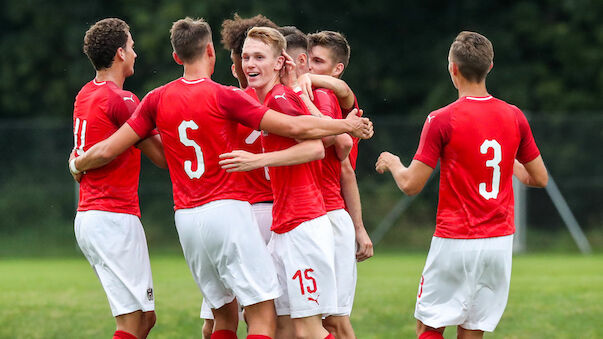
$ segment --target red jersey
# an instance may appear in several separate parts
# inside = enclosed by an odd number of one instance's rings
[[[352,135],[353,145],[348,157],[352,167],[355,171],[356,168],[356,164],[358,155],[358,143],[360,139],[353,136]],[[358,103],[357,98],[354,94],[354,105],[349,109],[342,113],[346,116],[354,109],[360,109]]]
[[[147,94],[132,116],[127,122],[139,136],[145,135],[156,126],[161,137],[172,184],[175,209],[193,208],[215,200],[230,199],[246,201],[245,184],[241,182],[242,173],[228,173],[219,166],[219,155],[237,149],[236,135],[238,124],[242,123],[254,129],[258,129],[261,120],[267,109],[238,88],[228,87],[218,84],[207,78],[191,81],[180,78],[154,90]]]
[[[73,118],[74,148],[78,155],[86,151],[95,144],[106,139],[119,129],[130,116],[140,101],[133,93],[120,89],[115,83],[108,81],[98,83],[94,80],[85,85],[78,94],[75,101]],[[140,150],[134,147],[130,147],[125,151],[105,166],[88,171],[82,177],[80,184],[78,211],[98,210],[111,212],[132,214],[140,217],[140,209],[137,191],[139,182],[140,164]]]
[[[307,163],[290,166],[270,167],[269,170],[274,198],[273,213],[273,222],[271,230],[277,233],[284,233],[293,229],[303,222],[314,219],[326,214],[325,206],[319,185],[320,162],[314,161]],[[264,104],[274,110],[293,116],[310,114],[299,96],[290,89],[278,83],[265,97]],[[262,138],[262,142],[266,152],[278,151],[288,148],[297,144],[296,140],[264,132]]]
[[[242,178],[243,182],[247,185],[246,191],[248,195],[247,200],[252,204],[262,202],[269,202],[273,201],[273,196],[270,182],[269,171],[267,167],[264,167],[243,173]],[[237,149],[247,151],[251,153],[263,153],[263,149],[261,141],[261,131],[253,129],[239,123],[237,130]],[[259,102],[257,95],[254,89],[248,86],[244,91]]]
[[[334,146],[325,148],[325,156],[321,163],[321,190],[325,203],[326,211],[331,211],[345,208],[345,204],[341,194],[341,162],[338,157]],[[334,119],[342,119],[342,112],[337,99],[333,91],[326,89],[317,89],[313,91],[314,97],[313,102],[322,114],[329,116]]]
[[[440,186],[435,236],[447,238],[485,238],[509,235],[514,233],[514,201],[512,184],[513,166],[515,158],[524,163],[534,160],[540,153],[535,143],[528,123],[522,112],[516,107],[495,98],[489,97],[464,97],[449,105],[430,114],[424,125],[415,159],[435,169],[439,157],[441,161]]]

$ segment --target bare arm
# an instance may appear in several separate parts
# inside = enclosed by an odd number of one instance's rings
[[[295,165],[321,159],[324,158],[325,152],[321,141],[317,139],[315,140],[304,140],[293,146],[283,150],[265,153],[260,153],[256,154],[240,150],[236,150],[229,153],[220,154],[220,166],[228,172],[233,172],[248,171],[263,167],[273,167]]]
[[[272,110],[268,110],[264,115],[260,123],[260,129],[279,135],[296,139],[316,139],[331,135],[337,135],[343,133],[351,133],[353,136],[365,139],[372,137],[373,133],[373,127],[372,123],[369,119],[356,116],[358,111],[354,110],[344,119],[323,119],[307,115],[294,117]]]
[[[406,194],[410,196],[418,194],[423,189],[433,170],[434,169],[419,161],[415,160],[412,161],[409,167],[404,166],[398,157],[388,152],[382,152],[376,164],[376,169],[380,174],[390,171],[398,187]]]
[[[108,138],[96,144],[75,159],[75,168],[80,172],[104,166],[131,146],[137,143],[141,139],[127,123]]]
[[[335,136],[334,145],[337,156],[339,160],[344,161],[348,156],[353,146],[353,141],[351,137],[346,133]]]
[[[541,156],[539,156],[532,161],[522,164],[517,160],[515,160],[514,165],[514,174],[523,184],[531,187],[535,187],[542,188],[546,186],[548,182],[548,173],[544,164]]]
[[[354,94],[345,81],[331,76],[306,73],[297,80],[303,92],[312,98],[311,94],[312,92],[312,87],[326,88],[332,90],[338,99],[340,105],[343,109],[348,110],[354,106],[355,100]]]
[[[162,142],[160,136],[156,134],[141,141],[136,145],[145,155],[148,158],[159,168],[167,169],[167,164],[164,153],[163,148]]]
[[[371,240],[367,233],[363,223],[362,216],[361,202],[355,173],[348,159],[347,158],[342,161],[341,186],[342,194],[348,211],[352,219],[354,225],[357,245],[356,258],[359,263],[373,256],[373,245]]]

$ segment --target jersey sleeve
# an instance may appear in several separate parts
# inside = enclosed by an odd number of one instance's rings
[[[429,114],[424,124],[420,139],[419,145],[416,153],[413,159],[420,161],[433,168],[435,168],[440,157],[443,147],[448,143],[450,136],[450,113],[445,111],[441,112],[436,111]]]
[[[322,89],[317,89],[313,91],[314,98],[313,103],[321,113],[332,118],[340,120],[341,116],[337,116],[337,111],[333,105],[334,104],[339,104],[333,102],[333,97],[330,96],[329,93]]]
[[[517,152],[516,159],[523,164],[529,162],[533,160],[540,155],[539,150],[535,142],[531,129],[527,120],[525,116],[521,110],[517,109],[516,113],[520,135],[520,143]]]
[[[152,135],[157,132],[153,132],[156,126],[156,122],[157,108],[160,96],[160,88],[149,92],[143,99],[127,122],[141,139],[144,139]]]
[[[267,109],[269,108],[260,104],[250,96],[238,88],[230,87],[220,86],[216,93],[217,102],[219,107],[228,119],[234,120],[248,127],[258,130],[261,121]]]
[[[117,126],[121,126],[130,118],[137,107],[140,101],[133,93],[129,92],[124,92],[124,95],[116,95],[112,97],[110,108],[108,112],[109,114],[109,119]]]
[[[297,94],[290,92],[285,92],[283,96],[278,95],[274,95],[266,100],[266,105],[272,109],[281,113],[286,114],[292,116],[307,115],[311,115],[311,114],[301,99]]]

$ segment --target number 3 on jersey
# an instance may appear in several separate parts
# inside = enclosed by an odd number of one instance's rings
[[[502,154],[501,145],[494,139],[490,140],[486,140],[481,144],[480,149],[481,154],[488,154],[488,149],[492,148],[494,151],[494,155],[492,159],[486,161],[485,166],[493,168],[492,183],[491,181],[492,190],[487,192],[486,187],[486,183],[483,182],[479,184],[479,193],[487,200],[492,199],[496,199],[498,195],[499,191],[500,181],[500,169],[499,164],[502,158]]]
[[[188,121],[182,121],[178,128],[180,141],[186,146],[193,147],[195,151],[197,166],[197,168],[194,172],[192,169],[192,161],[188,160],[184,160],[184,169],[189,178],[194,179],[199,179],[203,174],[205,169],[202,150],[198,144],[194,141],[189,139],[187,135],[187,129],[198,130],[198,125],[194,121],[190,120]]]

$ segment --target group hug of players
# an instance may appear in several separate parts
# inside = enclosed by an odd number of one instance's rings
[[[222,24],[222,43],[230,53],[233,74],[241,88],[223,86],[211,80],[216,60],[211,30],[205,20],[187,18],[175,21],[170,31],[174,62],[183,66],[183,76],[149,92],[140,103],[136,95],[123,89],[125,79],[134,74],[134,41],[128,24],[117,18],[104,19],[91,26],[84,38],[84,51],[96,69],[96,77],[81,89],[74,103],[74,147],[69,160],[69,170],[80,185],[80,200],[74,223],[77,243],[94,269],[106,293],[117,327],[113,338],[145,338],[156,322],[152,276],[137,196],[141,151],[159,167],[168,168],[173,188],[176,227],[186,261],[202,294],[203,338],[235,338],[239,320],[247,322],[247,338],[356,338],[350,320],[356,284],[356,262],[373,256],[372,244],[363,226],[359,193],[354,172],[358,141],[373,136],[373,124],[363,116],[353,92],[340,78],[348,64],[351,49],[342,33],[323,31],[307,35],[292,26],[280,27],[261,15],[246,19],[236,15]],[[492,44],[479,33],[463,32],[454,40],[449,53],[449,71],[460,99],[427,117],[416,155],[408,168],[393,154],[383,152],[375,165],[379,173],[390,171],[401,190],[410,195],[420,192],[440,159],[441,165],[440,194],[436,230],[419,287],[415,312],[418,338],[441,338],[446,326],[457,325],[460,338],[482,337],[484,331],[494,331],[506,305],[510,276],[513,223],[512,174],[530,186],[546,186],[547,174],[527,121],[520,110],[487,94],[484,80],[493,63]]]

